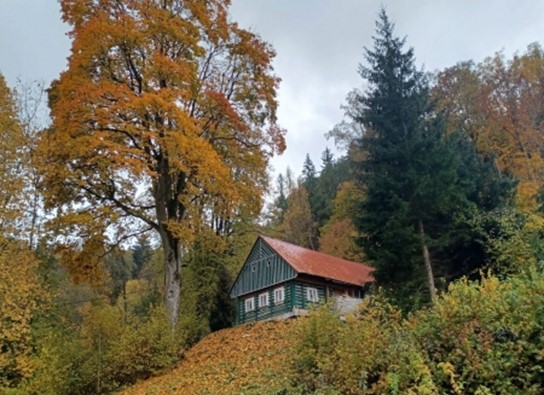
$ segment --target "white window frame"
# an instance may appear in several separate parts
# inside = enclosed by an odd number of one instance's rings
[[[285,300],[285,287],[282,286],[274,289],[274,302],[276,305],[281,304],[283,304]]]
[[[254,297],[250,297],[245,299],[245,313],[250,312],[255,310],[255,299]]]
[[[259,308],[263,307],[267,307],[269,304],[269,294],[268,292],[264,292],[264,293],[259,294],[258,298]]]
[[[307,287],[306,290],[306,297],[307,301],[314,302],[319,302],[319,293],[317,288],[313,287]]]

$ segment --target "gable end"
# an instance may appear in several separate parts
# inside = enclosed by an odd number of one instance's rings
[[[230,292],[231,299],[232,298],[251,293],[287,281],[296,277],[297,273],[291,266],[259,237],[252,248]]]

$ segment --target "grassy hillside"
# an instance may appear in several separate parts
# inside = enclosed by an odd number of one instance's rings
[[[294,321],[285,322],[267,322],[241,326],[216,332],[209,335],[188,351],[181,362],[173,371],[138,384],[126,390],[122,394],[143,395],[181,394],[185,395],[246,394],[271,394],[284,387],[287,380],[287,370],[289,357],[293,355],[289,333]]]

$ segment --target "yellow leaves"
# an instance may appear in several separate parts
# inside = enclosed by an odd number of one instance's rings
[[[514,56],[510,61],[500,53],[475,66],[469,63],[461,64],[446,70],[439,75],[434,94],[438,101],[438,107],[449,115],[450,129],[463,129],[475,142],[479,151],[490,157],[494,157],[498,167],[502,172],[512,174],[519,180],[517,198],[518,207],[526,213],[534,211],[536,204],[536,193],[544,184],[544,159],[542,155],[544,140],[539,114],[543,111],[541,98],[544,92],[541,82],[544,76],[544,58],[542,48],[537,44],[531,44],[525,53]]]
[[[17,109],[14,96],[8,87],[2,75],[0,73],[0,231],[4,233],[8,233],[12,234],[20,230],[15,227],[16,220],[21,218],[25,180],[25,168],[30,160],[27,144],[29,139],[24,135],[23,128],[18,118]]]
[[[316,249],[315,242],[317,231],[317,225],[314,220],[311,211],[308,192],[302,184],[290,192],[288,199],[288,207],[284,215],[284,220],[280,227],[282,233],[285,240],[297,245],[312,249]]]
[[[14,242],[2,239],[0,249],[0,305],[0,369],[3,373],[0,377],[0,386],[8,384],[10,379],[16,381],[18,377],[26,377],[32,373],[32,361],[30,357],[32,350],[30,342],[30,326],[39,302],[48,298],[48,293],[41,285],[36,272],[38,262],[33,253]]]
[[[288,334],[294,322],[266,322],[252,325],[244,325],[234,328],[222,330],[209,335],[187,352],[178,367],[170,373],[147,381],[128,389],[126,393],[134,395],[153,394],[178,394],[191,395],[208,394],[212,395],[231,394],[262,394],[264,390],[272,393],[285,387],[290,377],[288,370],[293,345]]]
[[[330,221],[321,228],[321,234],[319,243],[321,251],[328,254],[359,262],[363,261],[363,256],[362,249],[356,245],[355,239],[358,235],[354,225],[351,220],[357,212],[359,203],[363,200],[363,192],[352,181],[348,181],[341,184],[335,197],[333,203],[333,212]]]
[[[104,250],[105,244],[103,234],[94,234],[85,238],[82,247],[77,243],[70,245],[59,246],[56,251],[59,259],[67,270],[73,282],[77,284],[82,283],[87,283],[93,286],[101,286],[105,279],[105,275],[102,266],[102,260],[105,253]]]
[[[131,280],[128,280],[125,285],[126,299],[129,306],[136,306],[140,303],[143,298],[147,296],[149,289],[150,291],[150,285],[148,280],[142,279],[135,279]]]
[[[227,18],[228,0],[149,1],[126,0],[65,0],[61,3],[65,20],[73,25],[73,42],[68,68],[50,90],[53,126],[43,137],[39,149],[47,206],[78,213],[85,209],[90,211],[90,233],[81,233],[83,245],[61,251],[69,270],[76,277],[98,277],[96,254],[101,252],[99,244],[106,241],[105,232],[120,239],[146,227],[162,231],[163,241],[173,238],[176,245],[186,249],[196,233],[219,217],[226,221],[249,212],[258,213],[262,203],[262,194],[267,184],[266,172],[270,156],[285,149],[284,132],[276,123],[276,92],[278,80],[273,74],[271,64],[273,49],[255,34],[241,29]],[[78,232],[85,224],[72,224],[66,216],[58,223]]]
[[[319,241],[319,250],[324,253],[350,260],[358,262],[362,262],[363,258],[363,254],[360,247],[356,245],[355,240],[357,232],[350,218],[346,218],[339,220],[334,220],[334,222],[328,222],[322,229]]]
[[[448,377],[449,377],[451,386],[454,391],[454,393],[459,395],[463,394],[462,388],[456,381],[455,367],[450,363],[448,362],[442,362],[437,365],[437,367]]]

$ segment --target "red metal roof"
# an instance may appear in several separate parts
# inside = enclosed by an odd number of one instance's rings
[[[299,273],[307,274],[350,284],[361,286],[366,283],[373,282],[374,279],[371,273],[374,269],[370,267],[356,262],[350,261],[311,250],[289,243],[276,239],[260,235],[260,238],[273,249]]]

